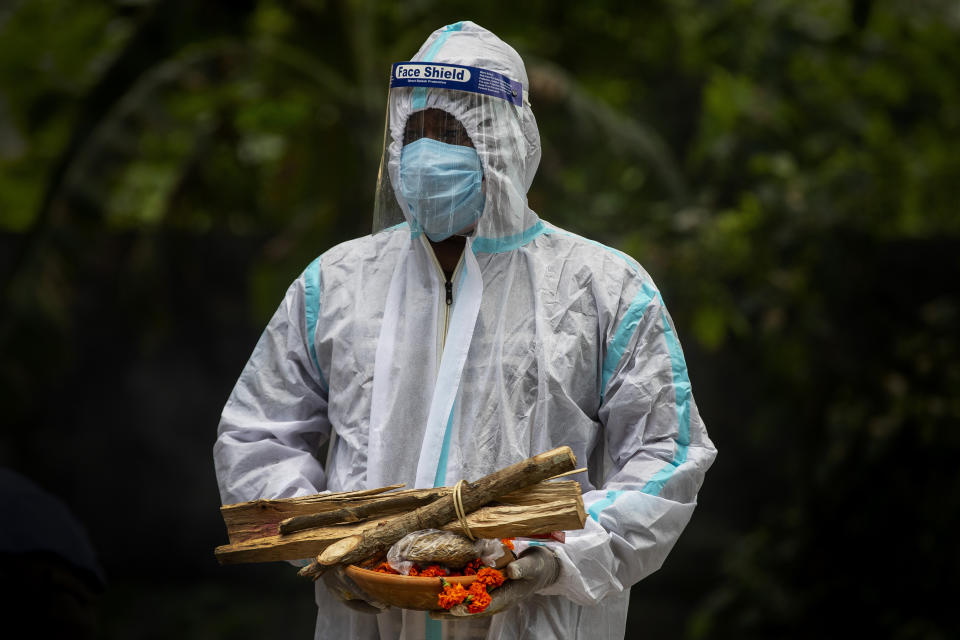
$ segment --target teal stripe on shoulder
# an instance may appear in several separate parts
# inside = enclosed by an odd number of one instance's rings
[[[304,271],[305,291],[305,312],[308,348],[310,356],[316,367],[321,385],[328,392],[329,387],[319,364],[315,347],[315,335],[320,305],[320,285],[319,278],[321,257],[317,257]]]
[[[607,385],[612,375],[623,356],[650,302],[658,295],[657,291],[644,282],[641,286],[623,317],[611,341],[603,364],[600,391],[602,399],[605,394]]]
[[[551,233],[554,231],[538,220],[534,225],[519,233],[507,237],[499,238],[477,237],[472,243],[474,253],[502,253],[516,249],[527,244],[537,237],[546,234]]]

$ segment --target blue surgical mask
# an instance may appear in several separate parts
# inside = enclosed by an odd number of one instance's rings
[[[484,208],[485,198],[482,188],[483,172],[478,153],[471,147],[449,144],[425,137],[404,146],[401,153],[400,172],[400,190],[414,217],[430,240],[441,241],[470,226],[478,220]]]

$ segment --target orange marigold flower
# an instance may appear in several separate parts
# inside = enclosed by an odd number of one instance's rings
[[[471,575],[475,575],[480,568],[483,567],[483,563],[481,559],[477,558],[466,565],[463,570],[463,575],[466,576]]]
[[[463,602],[468,597],[469,593],[460,583],[450,583],[444,580],[443,583],[443,589],[438,597],[438,605],[442,608],[448,610],[454,606]]]
[[[513,542],[513,540],[509,538],[503,538],[499,540],[505,547],[511,550],[515,549]]]
[[[431,565],[420,571],[419,576],[422,577],[442,577],[447,575],[446,569],[442,565],[434,564],[436,565]]]
[[[388,562],[382,562],[376,566],[373,571],[382,573],[399,575],[399,572],[392,567]]]
[[[487,567],[484,567],[479,570],[477,574],[477,578],[474,584],[479,583],[485,586],[495,588],[501,585],[505,579],[504,575],[499,570]]]
[[[476,592],[472,587],[470,590],[471,598],[467,607],[469,613],[478,613],[484,611],[489,605],[492,599],[485,589],[478,589]],[[472,586],[477,585],[476,581]]]
[[[420,575],[420,571],[419,567],[415,564],[413,564],[410,569],[407,575],[410,576],[418,576]]]

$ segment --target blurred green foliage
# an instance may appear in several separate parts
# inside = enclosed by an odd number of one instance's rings
[[[960,301],[960,7],[954,0],[691,0],[499,3],[248,0],[234,2],[30,0],[0,7],[0,282],[3,289],[0,383],[9,429],[2,442],[5,462],[65,486],[66,497],[88,520],[115,575],[123,579],[128,542],[112,534],[91,494],[118,488],[112,478],[77,470],[78,461],[108,458],[129,499],[204,491],[175,516],[207,533],[175,537],[186,571],[216,577],[207,553],[220,534],[208,449],[220,407],[257,336],[288,284],[311,259],[334,244],[368,231],[380,151],[389,64],[410,57],[431,30],[460,19],[473,19],[515,46],[526,60],[544,154],[529,202],[545,219],[634,254],[659,282],[684,340],[699,406],[722,453],[705,486],[697,516],[664,570],[635,588],[630,625],[643,625],[648,637],[833,637],[852,631],[893,638],[947,638],[956,627],[943,600],[960,567],[950,540],[960,514],[958,318]],[[158,509],[141,531],[172,514]]]

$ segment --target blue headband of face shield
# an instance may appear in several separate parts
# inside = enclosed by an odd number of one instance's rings
[[[477,151],[471,147],[450,144],[424,137],[404,146],[401,153],[400,170],[400,191],[414,217],[430,240],[438,242],[467,229],[478,220],[483,211],[485,200],[482,186],[483,170]]]

